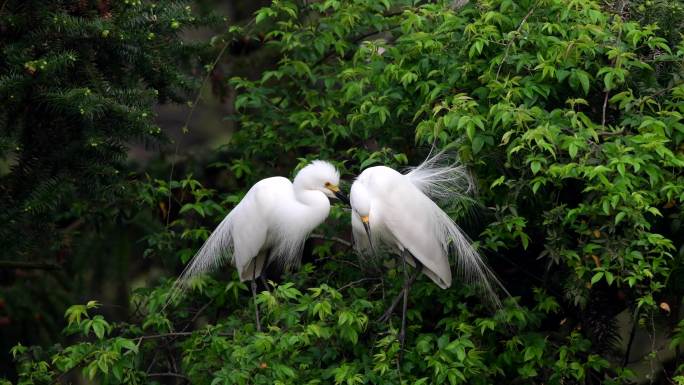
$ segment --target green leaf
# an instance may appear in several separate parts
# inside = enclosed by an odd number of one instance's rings
[[[541,163],[538,161],[533,161],[530,166],[531,170],[532,170],[533,174],[537,174],[540,171],[541,167]]]
[[[258,9],[255,19],[255,24],[259,24],[263,21],[270,16],[275,16],[275,13],[272,9],[268,8],[263,8],[259,10]]]
[[[76,324],[80,323],[83,317],[88,317],[88,312],[87,314],[86,306],[82,305],[71,305],[65,312],[65,317],[67,320],[69,325]]]
[[[590,82],[589,77],[587,73],[581,70],[579,70],[575,72],[577,78],[581,85],[585,95],[589,94],[590,86]]]
[[[473,153],[476,154],[480,152],[484,144],[484,140],[483,137],[478,135],[473,139],[472,144]]]
[[[541,186],[543,184],[539,181],[537,181],[533,183],[532,188],[533,194],[537,194],[536,193]]]
[[[611,285],[612,285],[613,282],[615,277],[614,277],[613,273],[606,271],[605,273],[605,277],[608,284]]]
[[[105,326],[100,322],[93,322],[92,327],[95,334],[98,338],[98,339],[102,339],[104,337],[105,331]]]
[[[502,175],[494,181],[492,183],[490,186],[490,188],[493,188],[500,185],[504,183],[505,179],[505,176]]]

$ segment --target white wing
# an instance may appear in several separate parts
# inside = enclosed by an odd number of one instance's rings
[[[292,183],[284,177],[274,177],[261,180],[254,185],[240,202],[219,224],[185,268],[173,286],[169,302],[182,293],[190,280],[194,277],[212,271],[227,262],[234,264],[239,273],[241,281],[250,280],[255,276],[259,276],[266,256],[263,252],[268,248],[270,241],[269,232],[270,222],[268,216],[279,196],[288,195],[288,189],[292,190]]]
[[[377,226],[384,225],[396,243],[407,249],[425,266],[424,271],[439,287],[446,288],[451,285],[452,279],[448,256],[452,251],[456,256],[458,273],[460,278],[467,282],[479,284],[487,298],[495,304],[501,305],[491,283],[502,286],[472,246],[467,236],[445,212],[424,194],[418,186],[408,177],[388,168],[381,167],[366,180],[372,181],[373,199],[370,218],[372,231]],[[381,223],[374,225],[373,218]]]
[[[441,232],[439,222],[435,220],[434,210],[436,205],[416,187],[400,174],[392,175],[390,184],[394,187],[387,189],[378,195],[374,194],[374,198],[371,207],[371,233],[380,232],[379,236],[386,242],[384,233],[388,233],[399,249],[406,249],[419,261],[424,265],[424,273],[443,289],[452,286],[452,277],[448,257],[448,250],[440,239]]]

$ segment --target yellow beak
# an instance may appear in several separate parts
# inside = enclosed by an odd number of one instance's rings
[[[336,193],[340,192],[339,186],[330,184],[325,187],[327,188],[334,193]]]
[[[369,216],[361,216],[361,218],[362,222],[367,224],[369,221]]]

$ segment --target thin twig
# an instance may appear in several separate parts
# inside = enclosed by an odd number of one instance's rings
[[[149,374],[153,367],[156,362],[157,358],[158,350],[155,349],[155,351],[152,359],[151,362],[145,372],[148,374]]]
[[[52,263],[38,262],[28,262],[16,261],[0,260],[0,269],[15,269],[38,270],[61,270],[62,268],[60,265]]]
[[[366,277],[368,278],[363,278],[356,281],[351,282],[339,288],[338,291],[341,291],[347,288],[354,286],[358,284],[366,281],[377,280],[381,280],[381,278],[375,277]]]
[[[184,336],[190,336],[196,332],[168,332],[170,333],[164,333],[151,335],[147,335],[136,337],[140,340],[155,339],[168,338],[176,338]],[[222,333],[217,333],[214,335],[225,337],[230,337],[234,335],[229,332],[224,332]]]
[[[191,335],[194,333],[192,332],[172,332],[168,333],[164,333],[152,335],[146,335],[138,337],[139,340],[153,339],[174,337],[187,336]]]
[[[515,38],[519,35],[521,30],[523,26],[527,20],[532,14],[539,3],[538,0],[530,9],[521,21],[519,25],[511,39],[506,46],[505,52],[501,62],[498,67],[495,80],[498,80],[499,75],[503,65],[508,57],[510,48],[515,40]]]
[[[328,260],[341,263],[346,264],[355,268],[359,270],[364,271],[363,267],[358,264],[355,263],[344,259],[339,259],[332,257],[324,257],[320,259],[323,260]],[[329,279],[335,273],[334,270],[328,277]]]
[[[616,131],[606,132],[602,132],[598,134],[599,136],[603,137],[618,136],[623,134],[625,130],[623,129],[625,128],[622,128]]]
[[[603,103],[602,110],[602,120],[601,124],[604,128],[605,127],[606,117],[607,106],[608,100],[610,94],[610,90],[606,90]]]
[[[396,26],[391,26],[386,29],[382,30],[370,30],[353,37],[349,40],[351,44],[358,44],[362,40],[368,37],[378,34],[390,31],[399,27],[395,25]],[[314,67],[317,67],[328,59],[335,55],[336,51],[333,49],[328,52],[320,59],[314,64]],[[388,18],[400,15],[407,9],[401,9],[396,11],[395,11],[384,14],[383,15],[384,18]]]
[[[638,308],[635,308],[632,321],[632,328],[631,328],[625,355],[623,359],[622,368],[625,368],[629,362],[629,358],[636,331],[636,327],[638,322]]]
[[[200,308],[193,317],[188,324],[184,327],[183,331],[187,330],[187,328],[191,326],[204,311],[213,303],[214,299],[212,297],[212,299]]]
[[[352,243],[341,238],[337,237],[330,237],[320,234],[312,234],[311,233],[310,238],[316,239],[320,239],[335,242],[350,248],[352,247]]]
[[[601,125],[605,128],[608,100],[610,95],[610,91],[608,88],[605,93],[602,109],[602,120]],[[616,41],[616,46],[620,44],[621,40],[622,31],[623,27],[621,22],[620,27]],[[627,2],[623,1],[620,6],[620,10],[618,14],[621,19]],[[612,64],[613,69],[617,65],[618,57],[615,57]]]
[[[182,374],[178,373],[168,372],[164,372],[166,373],[150,373],[146,375],[149,377],[171,377],[180,378],[188,382],[190,382],[190,378]]]
[[[649,95],[646,97],[654,98],[670,91],[674,88],[675,88],[681,85],[684,85],[684,81],[673,84],[672,86],[664,88],[655,93],[651,95]]]
[[[176,359],[175,358],[174,353],[171,348],[167,345],[166,346],[166,350],[168,354],[168,357],[170,360],[171,365],[174,373],[176,373],[178,372],[178,368],[176,363]]]
[[[230,44],[228,41],[222,47],[202,82],[189,112],[186,118],[185,123],[181,129],[181,134],[184,135],[188,128],[190,121],[201,98],[202,92],[216,66]],[[169,177],[169,194],[167,211],[166,226],[167,228],[169,226],[170,220],[172,197],[171,185],[175,168],[176,161],[176,157],[179,151],[181,140],[183,137],[182,135],[177,141],[175,146],[174,155],[171,161],[171,167]]]

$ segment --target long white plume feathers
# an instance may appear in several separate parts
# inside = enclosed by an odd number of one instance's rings
[[[418,166],[409,169],[409,172],[405,174],[411,181],[414,185],[431,198],[439,202],[445,203],[460,199],[468,199],[468,195],[475,191],[475,182],[465,166],[455,161],[450,162],[449,157],[447,152],[442,151],[432,156],[429,154],[426,160]]]
[[[430,214],[434,222],[442,248],[447,255],[456,254],[456,270],[459,277],[466,282],[477,286],[483,296],[497,308],[501,308],[501,302],[494,287],[498,286],[507,296],[511,296],[472,245],[472,241],[450,217],[441,209],[436,204]],[[473,200],[471,194],[475,192],[475,182],[465,166],[454,160],[450,160],[447,152],[442,151],[432,156],[430,153],[425,161],[405,174],[414,185],[430,198],[442,204],[448,204]]]
[[[183,294],[191,279],[195,277],[208,272],[218,267],[227,261],[232,260],[233,256],[233,238],[232,234],[233,226],[233,219],[240,208],[236,207],[225,217],[211,234],[196,254],[186,266],[180,276],[177,278],[172,287],[164,308],[170,303]]]
[[[456,272],[460,279],[467,283],[475,285],[481,293],[481,295],[497,308],[502,308],[500,299],[495,290],[497,286],[508,296],[510,295],[503,285],[474,248],[471,240],[451,218],[443,210],[437,210],[433,213],[440,233],[439,239],[442,241],[442,248],[451,256],[450,250],[456,255]]]

